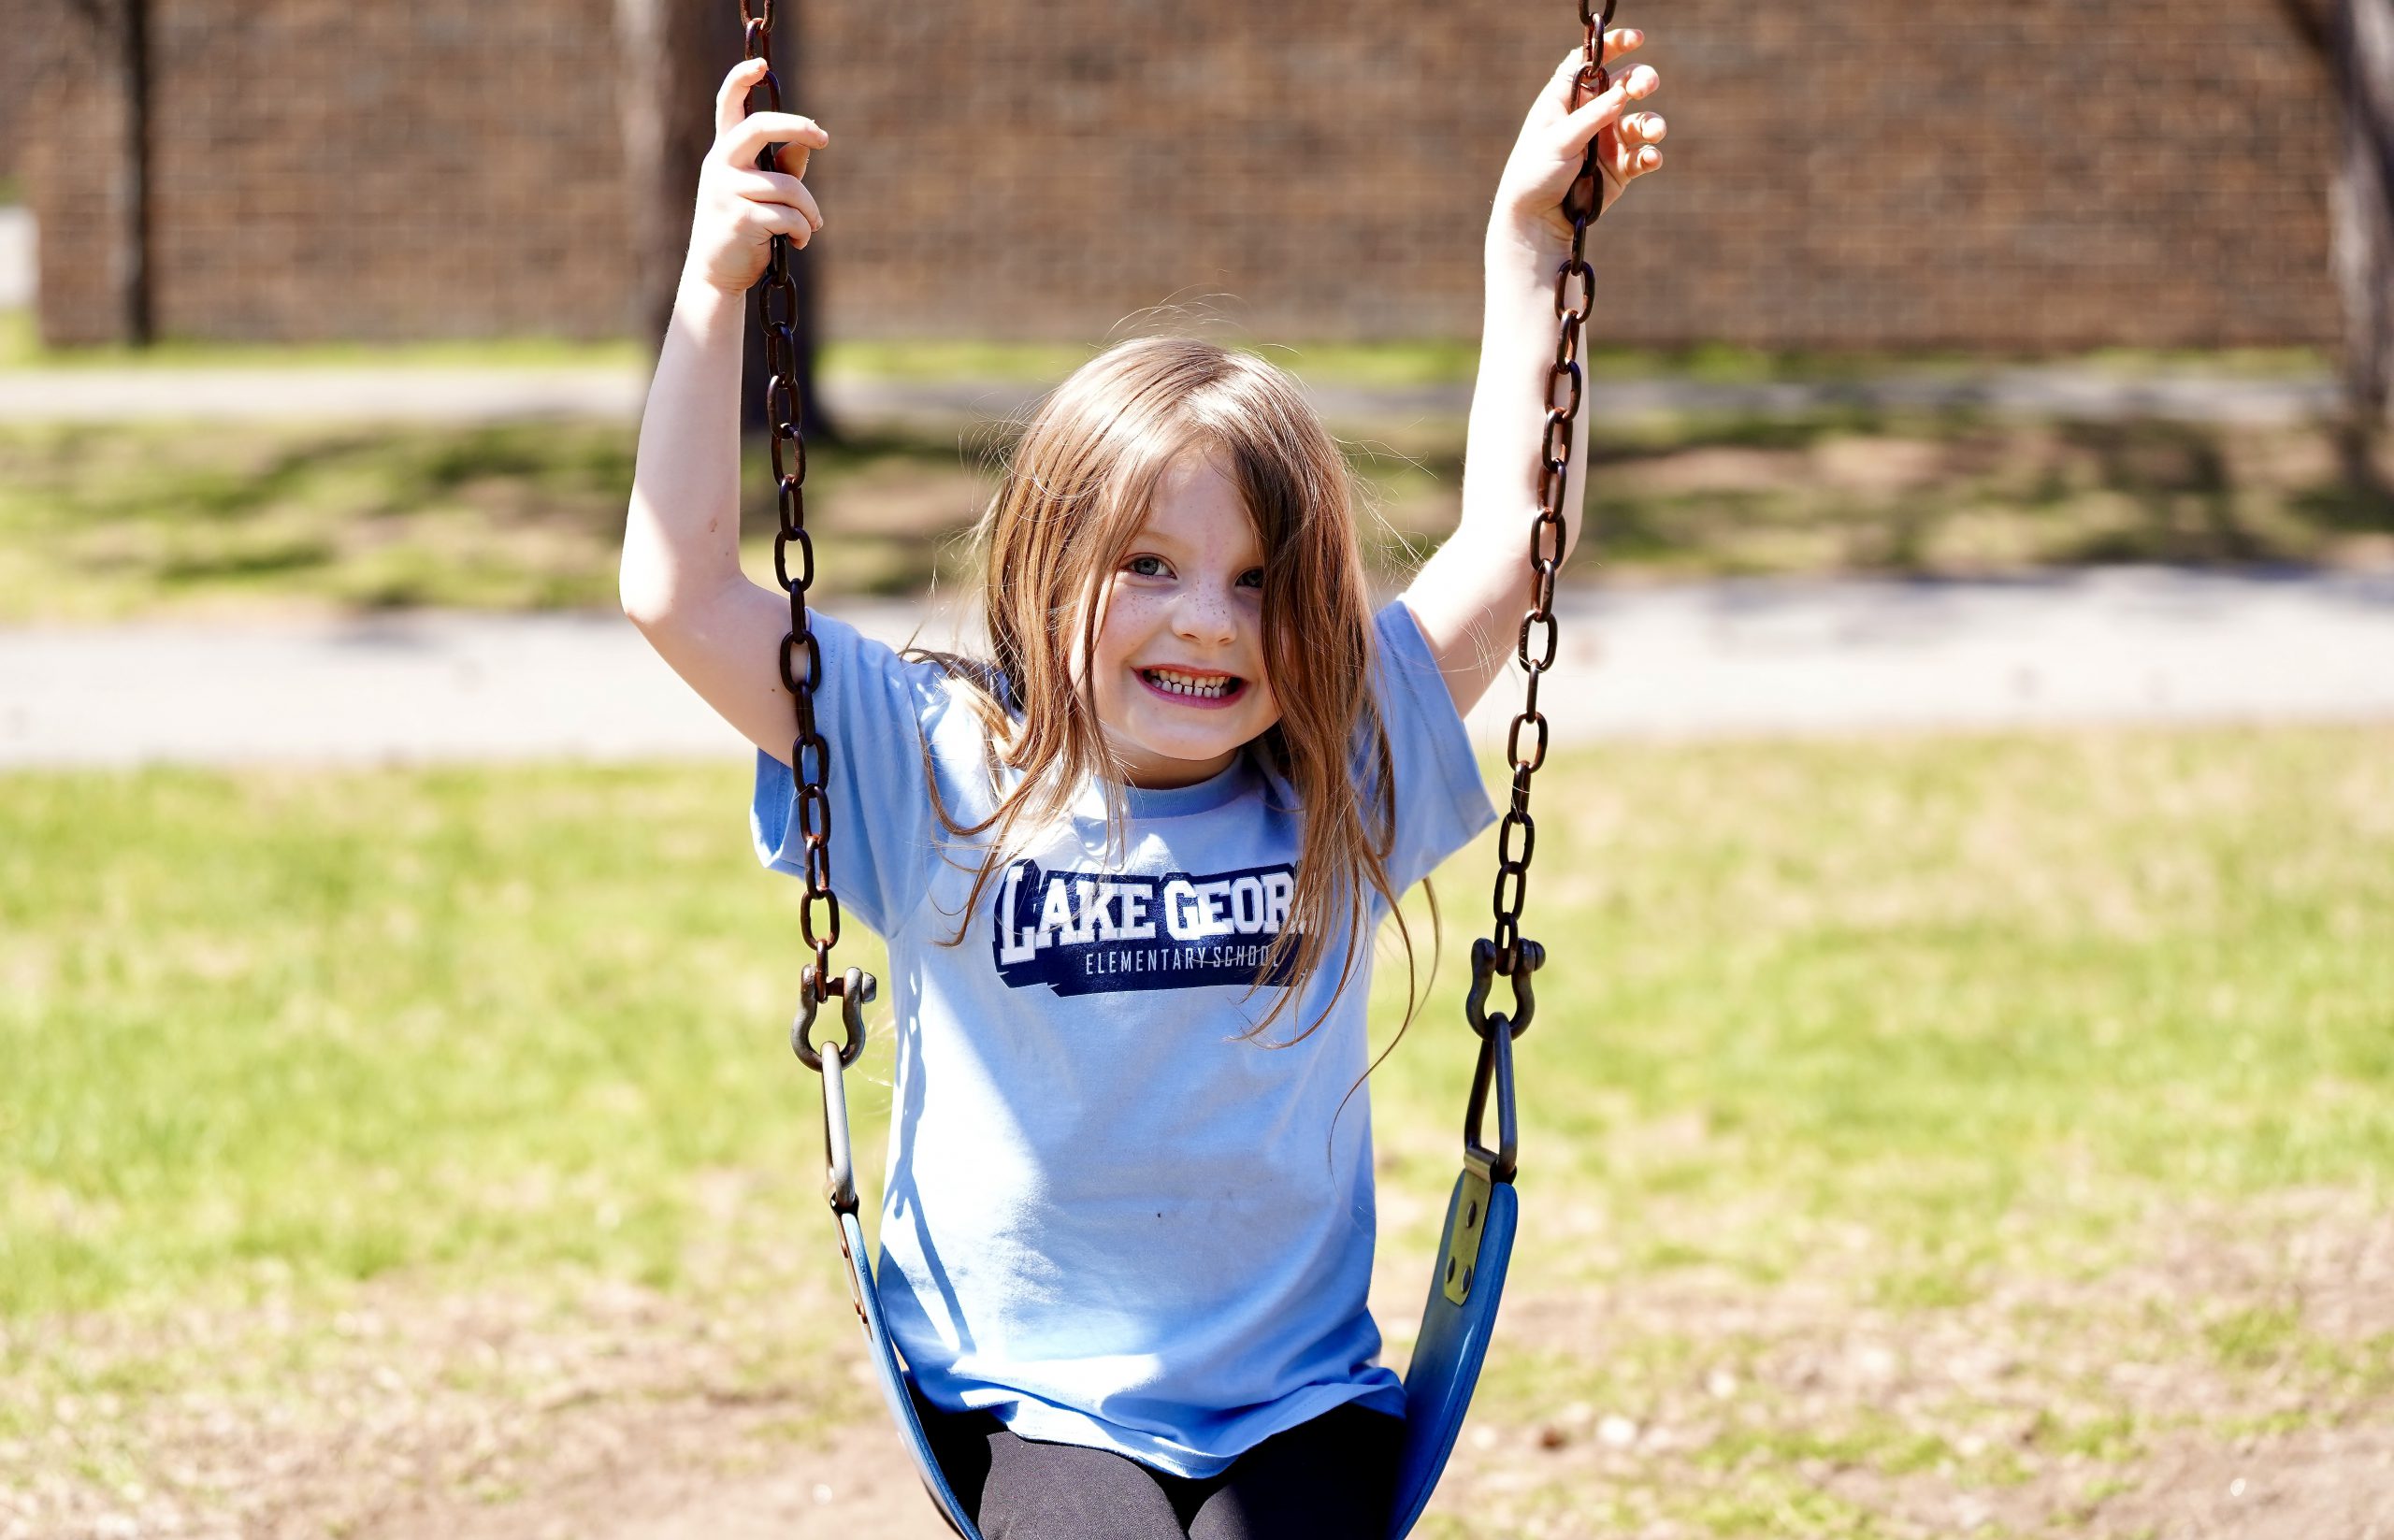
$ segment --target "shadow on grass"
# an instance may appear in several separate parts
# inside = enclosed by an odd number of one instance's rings
[[[2232,565],[2333,563],[2394,546],[2394,495],[2350,481],[2329,429],[2152,422],[2041,424],[1856,404],[1796,417],[1695,415],[1594,424],[1588,483],[1593,524],[1570,574],[1677,577],[1862,573],[1964,577],[2118,560]],[[638,440],[623,425],[525,421],[479,426],[334,430],[258,425],[0,427],[0,620],[105,618],[191,602],[382,608],[425,605],[511,610],[611,606]],[[864,427],[810,448],[805,489],[825,593],[913,594],[961,572],[969,533],[1012,447],[1009,427],[993,423],[961,432]],[[1364,495],[1366,559],[1395,571],[1425,558],[1456,527],[1464,450],[1460,422],[1397,425],[1346,443]],[[770,540],[777,520],[762,438],[745,443],[741,491],[749,570],[770,583]]]

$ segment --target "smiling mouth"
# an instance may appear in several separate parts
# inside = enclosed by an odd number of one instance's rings
[[[1177,670],[1145,669],[1134,671],[1151,689],[1177,699],[1204,703],[1217,703],[1233,698],[1245,690],[1246,682],[1238,677],[1225,674],[1192,674]]]

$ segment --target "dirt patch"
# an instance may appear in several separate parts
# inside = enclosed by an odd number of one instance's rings
[[[853,1500],[855,1461],[842,1456],[873,1404],[857,1353],[824,1346],[852,1315],[818,1278],[792,1276],[767,1289],[753,1272],[742,1291],[695,1303],[625,1285],[600,1282],[544,1299],[529,1293],[439,1294],[401,1280],[375,1283],[329,1317],[281,1303],[239,1311],[191,1312],[139,1323],[100,1317],[57,1324],[11,1351],[34,1355],[46,1372],[12,1379],[0,1411],[26,1435],[0,1442],[0,1536],[531,1534],[561,1517],[574,1533],[629,1533],[572,1518],[582,1509],[628,1520],[625,1498],[666,1485],[687,1505],[770,1475],[805,1508],[833,1508],[823,1472],[836,1469]],[[35,1385],[52,1387],[41,1404],[26,1403]]]
[[[2158,1214],[2113,1264],[2076,1278],[1999,1278],[1966,1305],[1924,1310],[1868,1305],[1834,1272],[1764,1285],[1692,1269],[1566,1289],[1516,1284],[1478,1413],[1424,1532],[1480,1535],[2011,1535],[2327,1537],[2394,1536],[2394,1216],[2357,1197],[2329,1194]],[[54,1323],[9,1346],[50,1366],[0,1392],[0,1536],[371,1536],[403,1540],[865,1534],[929,1540],[945,1533],[876,1408],[847,1304],[817,1255],[790,1256],[745,1260],[740,1286],[693,1300],[610,1283],[554,1294],[443,1294],[402,1279],[376,1283],[328,1319],[287,1306]],[[1417,1257],[1389,1258],[1375,1296],[1400,1340],[1420,1290]]]
[[[652,1427],[664,1442],[625,1439],[612,1446],[610,1457],[545,1481],[515,1501],[481,1505],[431,1496],[413,1511],[394,1514],[366,1532],[387,1540],[574,1540],[601,1535],[627,1540],[823,1540],[868,1535],[894,1540],[942,1540],[950,1537],[888,1429],[876,1420],[836,1429],[827,1442],[801,1448],[772,1444],[693,1408]]]
[[[2394,1215],[2345,1195],[2313,1195],[2157,1215],[2118,1264],[2078,1279],[2001,1278],[1967,1306],[1897,1311],[1857,1303],[1833,1276],[1759,1288],[1699,1272],[1512,1303],[1500,1341],[1579,1358],[1585,1373],[1544,1374],[1531,1392],[1483,1411],[1471,1436],[1479,1452],[1449,1478],[1440,1504],[1492,1534],[1753,1534],[2214,1536],[2394,1536]]]

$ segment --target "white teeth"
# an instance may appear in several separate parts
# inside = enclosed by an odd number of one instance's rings
[[[1218,698],[1226,693],[1232,683],[1227,676],[1204,684],[1187,676],[1161,669],[1149,669],[1144,674],[1150,682],[1168,692],[1207,698]]]

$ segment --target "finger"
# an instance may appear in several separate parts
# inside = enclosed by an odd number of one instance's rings
[[[1600,63],[1608,66],[1641,46],[1646,39],[1642,30],[1634,28],[1616,28],[1604,34]],[[1574,75],[1585,63],[1584,44],[1571,48],[1564,57],[1557,70],[1558,75]]]
[[[1556,79],[1566,83],[1558,99],[1565,110],[1570,110],[1578,89],[1577,79],[1586,61],[1584,46],[1574,48],[1567,51],[1557,67]],[[1602,50],[1602,63],[1608,67],[1643,44],[1645,36],[1641,30],[1624,28],[1608,32],[1605,36]]]
[[[813,193],[794,175],[758,170],[743,170],[730,173],[725,182],[733,191],[754,202],[795,208],[806,214],[814,227],[819,229],[823,222],[821,212]]]
[[[728,157],[734,164],[754,167],[768,142],[796,145],[802,150],[823,148],[829,144],[829,134],[813,120],[791,113],[765,111],[750,115],[737,122],[724,144]]]
[[[1598,131],[1615,122],[1630,100],[1650,95],[1659,85],[1659,76],[1650,66],[1638,65],[1562,120],[1561,139],[1566,151],[1579,149]]]
[[[1650,145],[1641,146],[1622,143],[1614,166],[1616,179],[1624,183],[1633,179],[1657,169],[1662,163],[1662,151]]]
[[[745,115],[745,105],[750,91],[764,74],[765,60],[744,60],[728,72],[715,98],[716,138],[720,139],[736,126]]]
[[[1630,113],[1620,121],[1619,131],[1623,140],[1637,144],[1651,145],[1659,143],[1666,135],[1667,125],[1661,114],[1651,112]]]
[[[779,235],[788,237],[793,246],[803,248],[810,240],[817,226],[800,209],[782,204],[750,203],[739,218],[739,224],[743,230]]]

